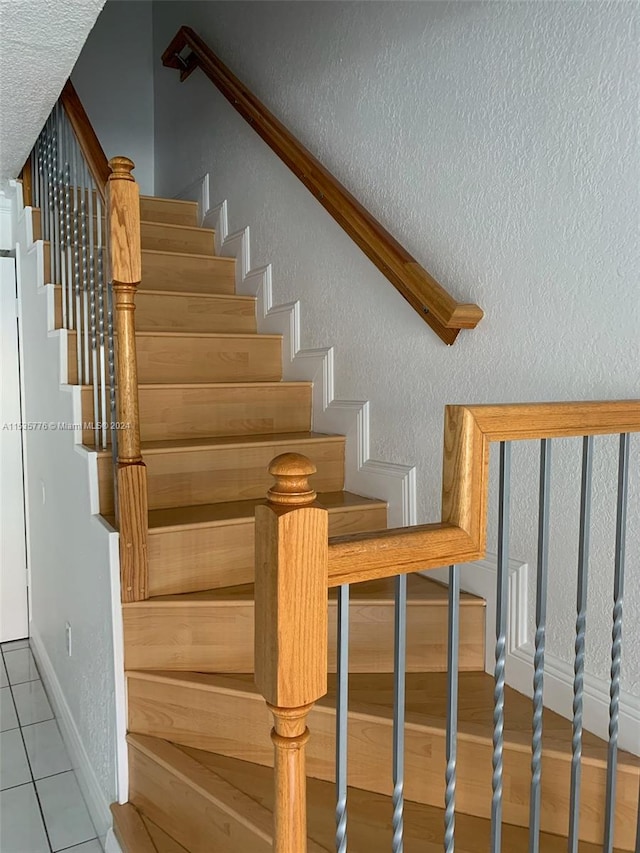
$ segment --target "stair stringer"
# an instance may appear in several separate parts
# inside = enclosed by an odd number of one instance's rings
[[[272,270],[271,264],[252,269],[249,226],[230,234],[228,226],[228,208],[226,200],[206,211],[202,226],[215,229],[217,255],[236,258],[236,293],[257,297],[257,324],[259,333],[281,334],[283,338],[283,377],[288,381],[313,381],[313,431],[346,435],[345,488],[364,496],[384,500],[388,503],[388,527],[399,527],[417,524],[416,467],[370,459],[370,407],[368,401],[335,400],[334,387],[334,348],[301,349],[301,310],[299,301],[273,305]]]

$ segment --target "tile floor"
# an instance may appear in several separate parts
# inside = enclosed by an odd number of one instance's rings
[[[22,640],[0,645],[0,853],[57,853],[62,850],[71,853],[103,853],[92,824],[27,640]]]

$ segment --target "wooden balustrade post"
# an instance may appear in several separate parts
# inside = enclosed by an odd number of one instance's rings
[[[139,188],[131,173],[135,163],[124,157],[115,157],[108,162],[111,170],[107,186],[107,203],[110,259],[114,298],[114,317],[117,340],[117,420],[122,427],[117,430],[118,444],[117,477],[121,572],[122,600],[127,602],[147,599],[148,581],[147,534],[148,526],[148,505],[146,469],[141,455],[135,326],[135,294],[141,279],[141,253]]]
[[[327,692],[328,578],[328,512],[315,503],[316,493],[309,486],[308,477],[316,471],[315,465],[302,455],[286,452],[273,460],[268,470],[277,480],[268,493],[268,504],[256,508],[255,633],[255,680],[274,717],[274,727],[271,734],[275,755],[274,772],[275,792],[273,849],[278,853],[307,853],[305,744],[309,736],[306,720],[313,704]]]

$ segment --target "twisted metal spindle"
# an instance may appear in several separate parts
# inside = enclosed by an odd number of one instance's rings
[[[78,173],[81,193],[80,210],[80,238],[81,260],[82,294],[83,315],[78,334],[82,331],[84,362],[84,384],[89,384],[91,380],[90,367],[89,289],[88,239],[87,204],[87,194],[85,173],[86,167],[84,156],[80,152],[79,168]]]
[[[459,645],[459,621],[460,575],[459,566],[451,565],[449,574],[448,664],[447,669],[448,694],[447,698],[445,796],[445,822],[444,845],[445,853],[455,853],[455,804],[457,773],[457,736]]]
[[[619,725],[620,685],[622,646],[623,610],[628,492],[630,439],[629,434],[621,434],[620,439],[619,454],[614,583],[614,598],[611,661],[611,673],[609,719],[609,735],[605,811],[605,831],[603,847],[603,853],[612,853],[615,833],[615,803]]]
[[[583,440],[578,568],[577,594],[576,607],[577,612],[576,627],[573,697],[572,757],[569,820],[569,853],[578,853],[579,829],[579,814],[583,725],[584,670],[585,656],[586,620],[590,526],[593,447],[593,436],[586,436]]]
[[[336,790],[337,795],[336,806],[336,833],[335,840],[337,853],[347,853],[347,781],[348,737],[348,667],[349,637],[349,601],[350,589],[349,585],[341,585],[338,591],[338,644],[337,677],[338,689],[336,715]]]
[[[395,583],[394,642],[394,706],[393,729],[393,786],[392,805],[393,809],[392,822],[393,833],[392,840],[392,853],[403,853],[404,847],[404,773],[406,682],[406,650],[407,594],[407,574],[397,576]]]
[[[544,664],[547,600],[548,557],[549,545],[549,520],[551,447],[549,439],[542,439],[540,453],[540,474],[537,571],[536,624],[534,662],[534,676],[532,753],[531,766],[530,818],[529,853],[539,853],[539,843],[541,808],[541,773],[542,751]]]
[[[77,142],[73,139],[71,171],[73,184],[73,267],[73,284],[75,299],[75,313],[77,376],[78,384],[83,384],[83,374],[82,343],[81,331],[82,327],[82,309],[80,259],[80,230],[78,157]]]
[[[509,535],[510,501],[511,444],[507,442],[500,443],[499,505],[498,510],[498,543],[496,625],[494,708],[493,720],[494,724],[492,766],[492,800],[491,849],[492,853],[499,853],[501,849],[503,792],[504,709],[508,603],[509,575]]]

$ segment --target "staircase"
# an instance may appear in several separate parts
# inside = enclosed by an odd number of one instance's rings
[[[198,227],[196,203],[155,198],[141,198],[143,280],[138,290],[136,317],[142,451],[148,474],[149,526],[149,599],[123,604],[126,673],[128,686],[130,803],[113,807],[116,832],[125,853],[272,850],[273,754],[270,713],[253,683],[254,631],[254,515],[272,482],[267,470],[271,459],[284,451],[303,453],[318,466],[311,483],[329,514],[330,536],[385,528],[386,504],[344,491],[345,437],[311,432],[311,383],[282,381],[281,338],[257,333],[254,299],[235,295],[235,261],[214,256],[214,232]],[[360,853],[390,850],[393,686],[394,581],[390,579],[352,585],[350,618],[349,793],[348,850]],[[448,592],[436,583],[414,573],[408,583],[405,851],[442,850],[445,749]],[[494,679],[484,673],[485,610],[483,600],[463,594],[461,603],[457,850],[478,853],[489,846]],[[307,757],[309,851],[334,850],[335,677],[331,674],[329,694],[312,709]],[[516,852],[527,848],[531,701],[508,689],[506,699],[503,850]],[[550,853],[566,849],[568,814],[567,790],[571,761],[571,723],[546,710],[541,849]],[[606,744],[586,734],[583,750],[582,852],[596,851],[602,831],[602,813],[587,803],[601,803],[605,784]],[[617,849],[633,850],[639,762],[622,752],[619,758]],[[114,524],[114,498],[111,450],[97,450],[101,514]],[[335,672],[336,595],[329,591],[329,671]],[[76,341],[69,333],[69,382],[75,381]],[[92,389],[82,388],[84,421],[92,420]],[[84,442],[91,447],[94,433],[85,431]]]

